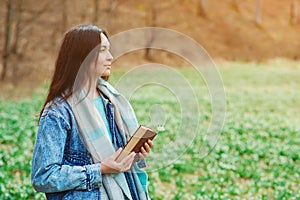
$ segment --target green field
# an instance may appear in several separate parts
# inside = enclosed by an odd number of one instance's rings
[[[151,120],[149,114],[154,105],[158,108],[163,108],[165,131],[161,131],[155,141],[154,154],[162,157],[148,157],[149,190],[152,199],[277,199],[300,199],[300,91],[300,66],[296,63],[285,62],[262,64],[232,62],[220,64],[219,69],[223,79],[226,93],[226,117],[223,129],[219,133],[217,143],[207,156],[200,156],[205,145],[204,138],[211,119],[211,103],[209,93],[201,77],[191,68],[179,68],[175,70],[190,83],[197,98],[199,112],[191,113],[183,121],[180,112],[189,105],[186,98],[182,104],[168,88],[157,85],[148,85],[137,89],[130,99],[140,122],[144,124],[150,124]],[[31,156],[37,128],[37,117],[45,96],[47,86],[43,87],[29,98],[25,98],[18,101],[0,100],[0,140],[1,144],[0,157],[0,199],[43,199],[43,195],[34,191],[30,182],[30,168]],[[163,151],[165,146],[171,147],[185,134],[191,134],[196,137],[182,149],[175,149],[172,155],[166,156]],[[116,83],[125,71],[117,70],[111,78],[112,84]],[[181,123],[190,123],[190,129],[181,130]],[[196,133],[194,133],[195,119],[199,119],[200,123]],[[172,88],[179,88],[183,86],[173,81]],[[147,74],[139,77],[147,79]],[[167,159],[164,166],[162,158]],[[173,75],[165,78],[172,79]],[[179,91],[185,91],[184,87]]]

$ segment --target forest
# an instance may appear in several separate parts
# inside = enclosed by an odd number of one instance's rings
[[[157,200],[257,199],[300,200],[300,124],[300,0],[100,0],[0,0],[0,192],[0,199],[45,199],[45,194],[35,191],[30,180],[32,154],[38,130],[39,114],[47,96],[56,60],[64,34],[71,28],[79,24],[95,24],[108,32],[115,60],[112,64],[109,82],[128,99],[134,110],[139,123],[159,131],[151,151],[147,159],[148,188],[150,199]],[[132,48],[139,45],[142,41],[147,41],[143,48]],[[132,37],[127,33],[141,33]],[[148,30],[145,35],[141,34],[143,30]]]
[[[212,0],[170,0],[166,1],[148,0],[90,0],[86,1],[76,0],[42,0],[38,2],[34,0],[1,0],[0,17],[0,25],[1,80],[17,77],[23,79],[33,76],[37,73],[49,74],[53,68],[55,57],[59,48],[59,44],[65,31],[75,25],[83,23],[93,23],[103,28],[111,35],[134,28],[149,27],[162,27],[178,31],[192,38],[201,44],[214,59],[245,61],[265,61],[274,58],[285,58],[295,60],[299,59],[300,36],[299,1],[295,0],[274,1],[270,0],[226,0],[222,1]],[[145,59],[149,61],[149,56],[143,56],[135,62]],[[167,56],[165,60],[170,60]]]

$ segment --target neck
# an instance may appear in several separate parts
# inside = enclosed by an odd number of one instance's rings
[[[98,98],[100,96],[100,92],[96,87],[96,89],[94,93],[94,98]]]
[[[100,96],[100,93],[98,89],[97,88],[97,81],[95,81],[95,83],[91,85],[90,84],[90,89],[86,91],[90,91],[88,93],[88,97],[92,99],[94,99]],[[88,88],[88,86],[85,87]]]

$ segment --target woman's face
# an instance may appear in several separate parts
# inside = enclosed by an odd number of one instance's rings
[[[101,34],[101,41],[100,48],[98,56],[98,59],[96,63],[96,71],[98,76],[108,76],[110,75],[111,65],[113,58],[110,52],[110,44],[106,36],[102,33]]]

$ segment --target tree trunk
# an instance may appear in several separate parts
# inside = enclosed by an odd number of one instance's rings
[[[20,28],[22,17],[22,6],[23,0],[17,0],[16,11],[16,15],[17,13],[16,19],[15,32],[14,42],[12,46],[12,53],[16,55],[20,52],[18,50],[19,46],[19,42],[21,27]]]
[[[112,32],[112,29],[111,20],[113,17],[113,11],[116,6],[116,4],[115,0],[109,0],[108,9],[108,13],[106,21],[106,25],[107,29],[108,32]]]
[[[292,0],[291,2],[290,9],[290,18],[289,20],[291,25],[293,25],[297,24],[297,4],[296,0]]]
[[[98,23],[99,17],[99,8],[100,4],[99,6],[99,0],[94,0],[94,12],[93,23],[96,24]]]
[[[240,9],[238,4],[238,0],[232,0],[231,2],[231,6],[232,8],[235,12],[240,13]]]
[[[255,11],[255,22],[257,25],[261,25],[262,21],[261,16],[261,0],[256,0]]]
[[[198,16],[205,18],[207,18],[207,16],[205,6],[205,0],[198,0],[198,8],[197,12]]]
[[[5,37],[3,51],[2,58],[3,68],[2,66],[1,80],[4,80],[6,76],[7,71],[7,67],[10,54],[10,47],[9,49],[11,34],[12,19],[13,13],[13,7],[12,9],[13,0],[7,0],[6,7],[7,10],[5,24]]]
[[[156,27],[157,25],[157,10],[153,1],[149,1],[149,8],[148,15],[146,19],[146,25],[150,27]],[[151,55],[151,48],[149,48],[152,44],[154,40],[154,35],[153,30],[152,30],[149,35],[145,36],[147,37],[147,42],[145,50],[144,58],[149,61],[153,61],[153,59]]]
[[[63,34],[66,30],[68,21],[67,14],[67,0],[63,0],[62,3],[62,32]]]

